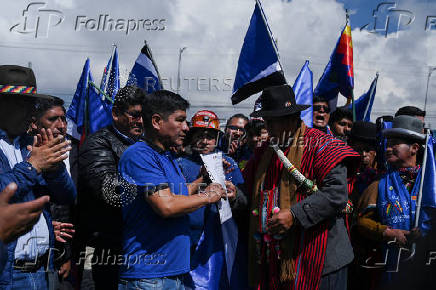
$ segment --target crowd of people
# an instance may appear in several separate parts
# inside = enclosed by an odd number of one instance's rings
[[[299,116],[310,106],[297,104],[292,88],[287,85],[266,87],[259,98],[260,104],[249,116],[235,114],[223,125],[215,113],[206,108],[187,118],[188,101],[178,94],[163,89],[149,94],[134,86],[127,86],[117,91],[112,108],[112,124],[78,141],[67,134],[66,110],[62,99],[37,93],[35,76],[31,69],[12,65],[1,65],[0,74],[0,289],[345,289],[426,289],[434,271],[432,248],[434,241],[432,208],[423,209],[419,225],[415,224],[427,134],[424,124],[425,112],[416,107],[408,106],[399,109],[386,128],[368,121],[353,121],[353,112],[345,107],[331,108],[329,102],[320,95],[313,98],[313,127],[308,127]],[[228,264],[227,245],[223,240],[221,208],[228,201],[237,240],[233,265]],[[217,152],[226,182],[218,184],[205,164],[203,157]],[[213,253],[213,262],[210,256],[201,257],[204,252]],[[238,276],[238,281],[231,279],[229,273]]]

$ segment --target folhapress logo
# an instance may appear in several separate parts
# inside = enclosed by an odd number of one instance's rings
[[[48,32],[50,28],[57,26],[63,22],[64,16],[62,12],[58,10],[48,9],[46,7],[47,4],[44,2],[32,2],[23,10],[22,15],[22,20],[18,23],[14,25],[10,29],[10,31],[22,34],[33,34],[35,38],[44,37],[48,37]]]
[[[377,5],[376,10],[373,10],[373,24],[369,23],[363,26],[360,30],[368,30],[368,32],[380,34],[384,35],[386,39],[390,35],[391,35],[396,37],[399,31],[403,29],[407,26],[413,23],[415,19],[413,12],[403,9],[398,9],[396,2],[382,2]]]

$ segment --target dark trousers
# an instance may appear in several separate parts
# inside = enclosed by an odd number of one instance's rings
[[[103,290],[110,290],[114,289],[114,290],[118,289],[119,265],[112,263],[107,263],[107,255],[103,254],[108,252],[107,248],[104,250],[100,248],[96,248],[94,252],[94,257],[97,257],[98,261],[103,255],[103,261],[99,261],[92,265],[92,276],[94,281],[95,289],[98,290],[102,289]],[[111,249],[110,256],[117,256],[118,251]],[[117,261],[115,257],[108,260]]]
[[[319,290],[346,290],[347,288],[347,266],[346,266],[336,271],[322,276],[321,278]]]

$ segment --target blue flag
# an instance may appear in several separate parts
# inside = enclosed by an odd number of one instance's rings
[[[112,124],[112,102],[106,98],[106,97],[99,93],[96,86],[93,81],[92,75],[90,73],[89,80],[88,98],[89,126],[89,133],[91,134],[101,129],[102,128]]]
[[[364,121],[369,122],[372,108],[374,101],[376,93],[376,89],[378,77],[378,73],[370,86],[369,90],[358,99],[355,102],[356,121]],[[351,103],[348,107],[349,110],[352,110],[352,105]]]
[[[245,260],[246,256],[245,249],[247,245],[242,245],[238,239],[238,229],[235,221],[231,218],[221,224],[217,204],[206,207],[204,221],[204,228],[199,241],[191,258],[191,270],[185,285],[186,289],[203,289],[207,290],[232,289],[247,289],[247,284],[246,278],[247,274]]]
[[[205,208],[204,219],[204,229],[199,241],[195,248],[191,258],[191,268],[190,275],[188,275],[185,287],[188,289],[220,289],[220,283],[223,272],[223,268],[225,261],[223,249],[224,247],[223,240],[221,232],[220,219],[216,205],[210,205]]]
[[[107,85],[107,76],[109,72],[112,60],[112,56],[111,56],[106,66],[105,67],[102,77],[100,85],[100,90],[104,92]]]
[[[135,85],[139,87],[144,89],[147,93],[151,93],[155,91],[163,88],[160,80],[157,68],[154,64],[151,53],[146,43],[140,53],[130,73],[127,85]]]
[[[107,83],[106,94],[113,100],[120,87],[119,70],[118,54],[117,49],[116,46],[112,57],[112,62],[109,74],[109,79]]]
[[[430,134],[427,146],[427,157],[426,168],[424,178],[423,192],[422,201],[422,207],[431,207],[436,208],[436,168],[434,151],[434,147],[436,143],[436,141]]]
[[[313,102],[313,74],[309,67],[309,62],[307,59],[301,70],[293,86],[294,91],[297,104],[301,104],[310,105],[309,108],[301,112],[301,118],[308,127],[313,127],[313,106],[312,108]]]
[[[83,68],[80,79],[77,85],[76,91],[67,112],[68,124],[67,133],[77,139],[84,140],[84,138],[87,134],[91,134],[104,127],[112,123],[112,103],[99,93],[93,79],[90,69],[90,61],[87,59]]]
[[[244,100],[250,96],[261,91],[265,88],[271,86],[287,84],[278,58],[276,45],[273,39],[264,14],[260,6],[257,1],[250,22],[239,57],[237,70],[231,99],[233,105],[238,103]]]
[[[344,28],[339,39],[338,40],[335,48],[332,53],[329,61],[315,89],[314,94],[316,96],[321,96],[330,101],[336,99],[339,92],[344,96],[348,98],[352,98],[352,91],[354,87],[353,58],[353,51],[350,26],[347,24]]]
[[[422,209],[419,216],[418,225],[424,235],[428,234],[432,229],[431,227],[434,216],[433,212],[436,207],[436,165],[435,161],[434,148],[436,141],[430,133],[428,140],[426,149],[427,153],[427,157],[424,175],[421,205]],[[418,183],[418,177],[417,180]]]
[[[66,115],[68,119],[67,126],[67,133],[77,139],[81,139],[82,134],[84,133],[85,117],[85,106],[88,84],[89,77],[90,73],[90,61],[91,60],[87,59],[84,65],[80,79],[77,85],[76,90],[71,103],[67,111]]]
[[[385,128],[386,129],[392,128],[392,119],[394,119],[390,116],[387,116],[383,117],[379,117],[376,122],[377,128],[377,135],[376,139],[377,145],[377,151],[376,155],[377,161],[377,167],[380,171],[387,170],[388,166],[385,156],[387,141],[385,137],[383,136],[382,132]],[[386,117],[389,117],[389,121],[386,120]]]

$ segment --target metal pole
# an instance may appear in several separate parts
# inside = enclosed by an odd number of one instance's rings
[[[180,48],[179,51],[178,69],[177,82],[177,87],[176,92],[179,93],[180,89],[180,74],[181,62],[181,58],[183,51],[188,47],[182,47],[184,48]]]
[[[424,111],[426,111],[427,101],[428,97],[429,83],[431,75],[434,70],[436,70],[436,67],[429,66],[428,78],[427,79],[426,89],[425,100],[424,107]]]
[[[271,30],[268,24],[265,13],[264,13],[260,0],[255,0],[260,9],[263,21],[266,27],[269,34],[272,45],[277,56],[278,62],[279,65],[282,71],[284,70],[283,66],[281,65],[280,58],[277,45],[273,37],[272,31]],[[283,76],[284,78],[284,73]]]
[[[157,73],[158,77],[159,84],[162,90],[163,89],[164,89],[162,82],[162,81],[158,68],[156,64],[153,56],[152,53],[151,49],[148,45],[146,40],[144,40],[144,43],[146,47],[146,49],[150,57],[152,63]]]
[[[428,141],[430,136],[430,131],[429,133],[427,128],[426,130],[425,147],[424,146],[425,151],[424,152],[422,168],[421,173],[421,178],[419,187],[419,191],[416,204],[416,211],[414,225],[416,227],[418,227],[419,223],[419,219],[421,210],[421,204],[422,200],[424,179],[426,170],[427,157],[428,159],[427,152]],[[430,158],[434,158],[431,155]]]
[[[426,134],[423,161],[421,172],[421,178],[419,188],[419,190],[416,203],[416,211],[415,215],[414,228],[417,228],[419,225],[419,220],[421,211],[421,207],[423,191],[423,187],[426,168],[427,158],[428,158],[427,154],[427,150],[428,142],[430,135],[429,129],[426,129]],[[411,259],[414,257],[416,250],[416,242],[415,242],[411,245],[410,252],[411,252],[410,256],[406,259],[405,258],[406,261]],[[432,156],[429,157],[432,158]]]

